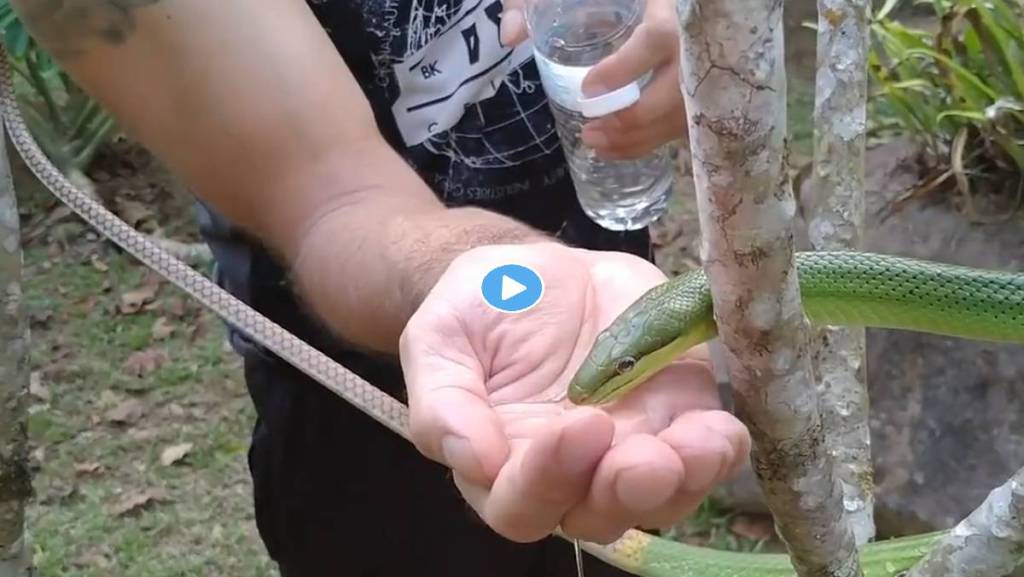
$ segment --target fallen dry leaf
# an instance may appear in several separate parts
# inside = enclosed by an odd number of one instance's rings
[[[158,503],[165,502],[169,499],[165,490],[158,488],[152,488],[141,491],[132,491],[128,493],[117,503],[110,508],[110,512],[117,516],[124,516],[136,513],[147,507]]]
[[[47,403],[51,398],[51,394],[49,390],[42,382],[41,372],[37,371],[30,372],[30,381],[29,390],[30,394]]]
[[[109,558],[103,554],[94,552],[87,552],[75,557],[71,562],[74,566],[82,569],[91,568],[97,568],[102,569],[110,566],[111,562]]]
[[[76,474],[81,476],[90,475],[99,472],[102,468],[100,464],[96,462],[87,462],[83,463],[75,463],[73,466]]]
[[[730,525],[730,530],[738,536],[757,541],[769,539],[774,536],[774,530],[771,518],[767,516],[759,516],[737,515],[732,521]]]
[[[119,404],[105,413],[105,417],[109,422],[117,424],[132,424],[138,421],[144,413],[145,408],[143,404],[140,400],[132,398],[124,401]]]
[[[156,438],[161,434],[161,430],[158,428],[139,428],[133,429],[128,433],[133,440],[140,441],[147,441]]]
[[[101,272],[105,272],[109,271],[109,266],[101,260],[100,260],[98,256],[94,254],[90,255],[90,260],[93,267],[97,270]]]
[[[125,373],[140,378],[145,376],[162,366],[170,359],[162,349],[151,348],[141,351],[137,351],[131,354],[123,364],[122,369]]]
[[[140,202],[129,200],[117,200],[117,212],[122,219],[132,226],[138,228],[138,224],[143,224],[147,221],[154,219],[154,213],[148,206]]]
[[[162,451],[160,458],[161,465],[170,466],[184,458],[191,450],[194,445],[191,443],[183,443],[181,444],[173,445],[166,448]]]
[[[143,306],[150,303],[154,300],[159,288],[159,284],[153,284],[149,285],[144,285],[140,288],[125,292],[121,294],[120,306],[119,309],[121,313],[127,315],[134,314],[142,310]]]
[[[165,317],[159,317],[154,323],[152,329],[152,339],[158,341],[167,339],[172,335],[176,327]]]

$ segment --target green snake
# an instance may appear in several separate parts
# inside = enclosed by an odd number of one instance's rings
[[[987,270],[904,257],[860,252],[797,252],[795,260],[805,315],[812,324],[900,329],[995,342],[1024,343],[1024,273]],[[683,352],[716,336],[717,332],[708,280],[703,269],[696,269],[653,287],[625,310],[600,334],[569,385],[568,398],[576,404],[597,404],[612,401],[636,387]]]
[[[858,326],[910,330],[994,342],[1024,343],[1024,273],[984,270],[904,257],[858,252],[797,252],[795,261],[805,315],[812,325]],[[568,387],[568,399],[579,405],[594,405],[612,402],[644,382],[682,352],[716,337],[716,325],[707,274],[700,268],[655,286],[626,309],[599,335]],[[730,552],[690,546],[636,531],[597,555],[640,576],[653,577],[786,577],[795,575],[787,555]],[[912,567],[944,531],[869,543],[859,550],[865,577],[893,577]]]

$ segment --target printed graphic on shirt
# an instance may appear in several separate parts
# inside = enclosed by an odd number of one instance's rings
[[[404,141],[409,145],[420,144],[430,136],[450,129],[462,116],[465,107],[494,95],[506,75],[531,57],[532,52],[528,42],[513,48],[501,46],[499,38],[499,24],[502,7],[501,0],[463,0],[461,11],[423,47],[409,43],[412,49],[401,62],[396,62],[393,67],[401,94],[392,109]],[[422,34],[417,30],[419,22],[410,21],[409,39],[421,38]]]
[[[560,158],[558,136],[532,56],[532,46],[527,42],[515,47],[500,45],[501,0],[308,0],[321,5],[322,21],[345,49],[367,48],[372,68],[359,73],[370,99],[386,99],[394,119],[395,137],[406,145],[403,154],[442,197],[453,202],[493,201],[524,194],[542,194],[544,183],[564,191],[567,176]]]
[[[558,145],[538,78],[526,78],[522,66],[531,60],[532,48],[528,42],[512,48],[500,44],[499,29],[502,5],[500,0],[465,0],[447,5],[443,2],[421,3],[414,0],[410,10],[404,56],[391,64],[399,96],[391,109],[404,142],[409,146],[422,145],[433,152],[444,155],[471,168],[506,167],[548,154]],[[502,91],[501,98],[490,100]]]

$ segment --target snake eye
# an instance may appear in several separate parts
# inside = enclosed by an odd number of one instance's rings
[[[621,375],[630,371],[634,368],[636,364],[636,360],[632,357],[626,357],[622,358],[618,360],[615,366],[616,372]]]

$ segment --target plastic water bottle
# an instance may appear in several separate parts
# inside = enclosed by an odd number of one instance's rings
[[[673,184],[673,164],[668,146],[664,145],[642,157],[628,160],[608,160],[601,158],[581,141],[581,130],[586,121],[626,108],[636,102],[649,74],[619,89],[589,98],[583,96],[581,89],[583,79],[594,66],[622,46],[643,19],[645,0],[528,0],[526,18],[533,44],[534,56],[548,99],[581,206],[589,217],[604,228],[618,231],[639,229],[647,226],[666,211]]]

